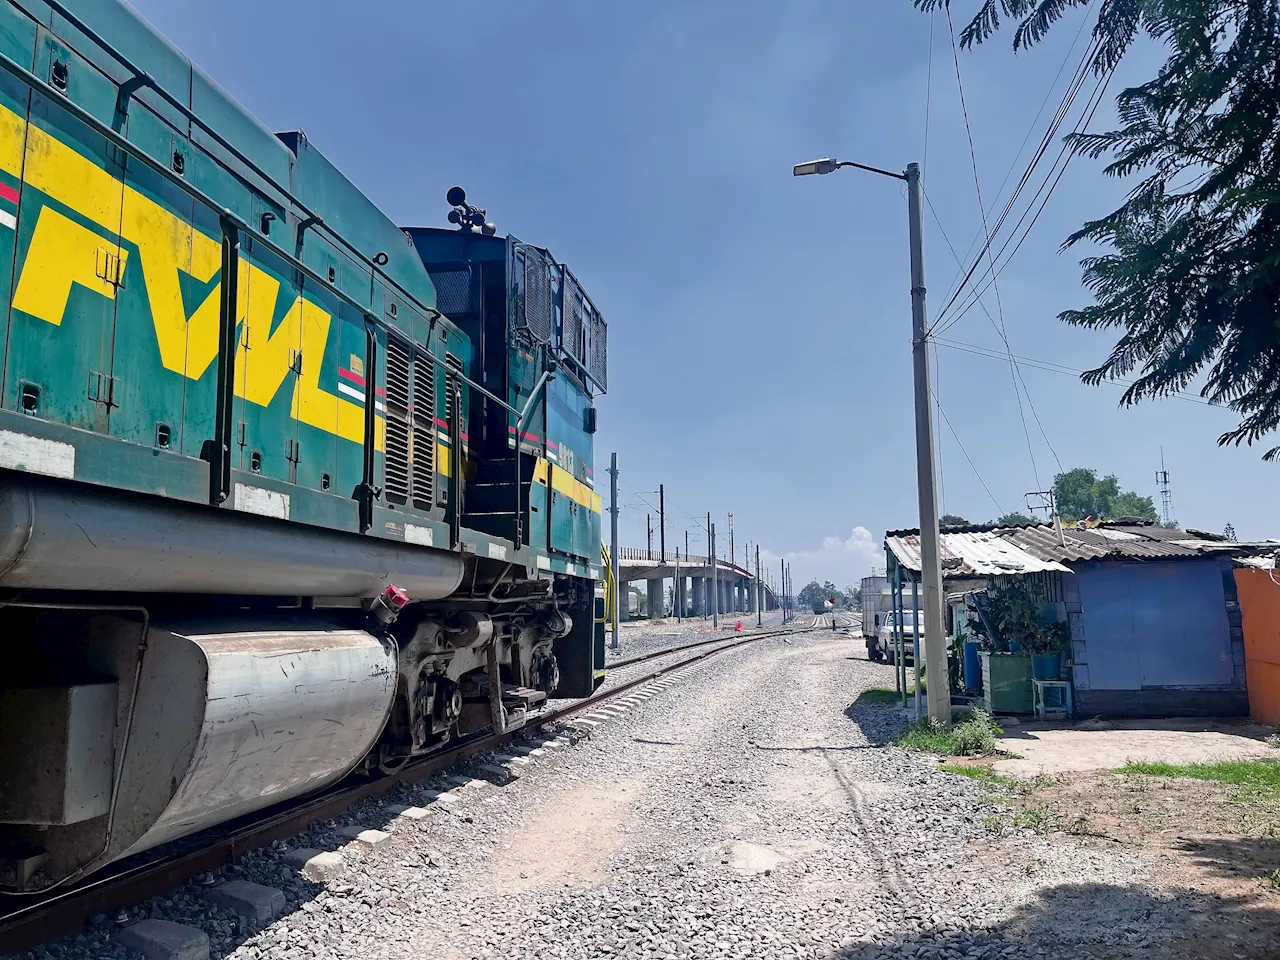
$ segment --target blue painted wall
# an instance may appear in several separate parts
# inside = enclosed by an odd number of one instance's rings
[[[1082,690],[1134,691],[1151,688],[1222,689],[1243,689],[1244,683],[1234,655],[1223,584],[1224,571],[1229,573],[1229,562],[1217,558],[1205,560],[1083,563],[1073,567],[1079,600],[1079,620],[1072,628],[1077,687]]]

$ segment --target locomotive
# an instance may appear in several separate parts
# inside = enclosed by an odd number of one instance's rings
[[[603,639],[593,609],[602,570],[600,508],[591,468],[597,397],[606,390],[607,324],[574,275],[545,249],[499,234],[458,187],[447,192],[452,228],[398,228],[299,132],[271,134],[120,0],[0,0],[0,301],[0,589],[0,888],[28,892],[76,880],[115,860],[326,786],[355,771],[389,771],[482,728],[515,729],[553,697],[588,696],[602,679]]]

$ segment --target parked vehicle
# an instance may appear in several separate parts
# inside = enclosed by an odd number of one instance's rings
[[[861,579],[861,614],[862,632],[870,660],[877,661],[884,659],[884,649],[879,642],[879,629],[883,618],[891,609],[891,585],[885,576],[869,576]]]
[[[882,616],[877,638],[879,647],[890,664],[896,663],[895,638],[899,615],[897,611],[890,611]],[[908,663],[914,663],[914,640],[916,632],[916,624],[915,611],[909,609],[902,611],[903,659]]]

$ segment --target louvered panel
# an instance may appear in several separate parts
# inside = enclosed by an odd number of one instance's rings
[[[410,347],[405,343],[393,337],[388,339],[386,368],[387,374],[386,439],[384,484],[387,495],[403,502],[408,499],[410,491],[410,432],[408,419],[410,388]]]
[[[432,508],[435,477],[435,361],[427,354],[420,354],[415,358],[413,370],[413,422],[415,442],[412,469],[412,491],[414,506],[423,510]]]
[[[565,292],[563,320],[562,347],[574,358],[585,364],[584,323],[589,311],[576,284],[571,279]]]
[[[408,499],[409,489],[409,430],[406,422],[388,415],[386,428],[385,474],[384,478],[385,490],[388,495],[404,500]]]
[[[525,248],[525,304],[524,319],[530,333],[538,340],[545,343],[550,341],[552,333],[553,315],[553,299],[548,264],[538,252],[531,248]]]
[[[607,325],[601,317],[597,314],[592,323],[590,334],[590,351],[589,372],[592,379],[599,385],[602,390],[607,390]]]
[[[398,408],[402,415],[407,414],[410,386],[410,351],[408,345],[392,337],[388,340],[387,361],[387,403]]]

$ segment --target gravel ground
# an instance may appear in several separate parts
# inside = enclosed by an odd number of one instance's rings
[[[724,615],[721,619],[721,629],[717,632],[712,626],[710,618],[704,620],[700,617],[678,621],[673,618],[662,620],[637,620],[620,624],[620,643],[617,652],[610,647],[611,633],[606,636],[606,664],[618,659],[640,655],[709,638],[718,634],[732,634],[737,622],[742,621],[744,631],[757,630],[757,614],[742,614]],[[763,613],[760,617],[764,629],[781,626],[783,613],[775,610]]]
[[[898,709],[854,704],[860,688],[892,684],[891,668],[867,662],[854,635],[820,631],[766,640],[710,659],[649,690],[654,694],[567,747],[542,749],[513,784],[457,788],[418,821],[395,819],[376,802],[294,840],[293,845],[337,849],[335,830],[341,825],[388,826],[392,839],[364,853],[350,853],[345,873],[324,885],[303,880],[272,850],[257,852],[216,878],[239,876],[285,890],[290,912],[260,932],[204,908],[197,881],[133,912],[196,923],[212,936],[214,958],[281,960],[328,957],[364,960],[510,958],[888,958],[1126,958],[1203,955],[1180,952],[1179,941],[1193,914],[1206,908],[1186,892],[1164,893],[1149,883],[1149,865],[1137,854],[1079,837],[990,828],[1009,816],[969,780],[939,771],[934,760],[885,746],[903,722]],[[111,942],[109,918],[91,935],[66,940],[31,957],[135,957]],[[393,801],[427,803],[424,787],[405,788]],[[1218,913],[1225,943],[1231,937],[1229,914]]]

